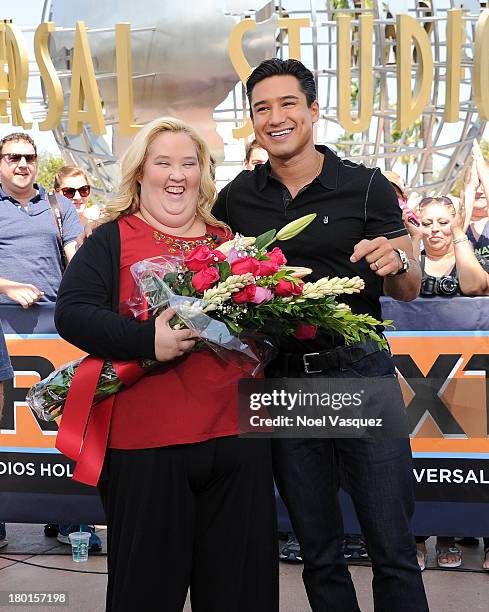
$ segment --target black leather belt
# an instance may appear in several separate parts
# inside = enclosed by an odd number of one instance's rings
[[[360,343],[347,346],[341,346],[318,352],[300,354],[290,353],[283,353],[278,355],[271,365],[271,374],[276,376],[285,375],[295,372],[310,374],[320,373],[326,370],[333,369],[341,369],[369,355],[377,352],[381,350],[376,342],[369,340],[365,343]]]

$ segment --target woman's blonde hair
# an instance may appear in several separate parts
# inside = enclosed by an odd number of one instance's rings
[[[58,169],[55,175],[54,180],[54,184],[53,186],[55,190],[59,190],[64,178],[76,176],[83,176],[87,184],[89,184],[89,181],[86,172],[81,168],[77,166],[71,166],[67,165]]]
[[[121,178],[117,193],[113,199],[106,204],[106,221],[114,220],[124,215],[130,215],[140,210],[140,185],[139,181],[143,174],[143,168],[147,158],[149,147],[159,135],[166,132],[183,133],[189,136],[195,144],[201,176],[198,195],[197,212],[204,222],[210,225],[219,226],[227,228],[226,224],[216,219],[210,212],[217,196],[216,188],[211,176],[210,152],[205,142],[192,127],[180,120],[172,117],[160,117],[145,125],[137,134],[129,147],[121,158]]]
[[[457,210],[452,200],[447,196],[429,196],[422,199],[418,204],[417,209],[418,214],[425,208],[432,205],[439,205],[444,206],[450,209],[453,216],[456,216]]]

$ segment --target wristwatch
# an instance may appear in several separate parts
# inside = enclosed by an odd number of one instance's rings
[[[410,268],[410,263],[409,259],[407,255],[402,249],[396,248],[393,250],[396,251],[401,261],[402,267],[396,272],[391,274],[391,276],[393,276],[406,273]]]

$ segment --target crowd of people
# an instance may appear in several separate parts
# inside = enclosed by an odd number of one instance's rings
[[[170,328],[171,308],[152,320],[129,319],[122,307],[133,291],[129,267],[138,260],[206,245],[213,248],[237,232],[250,236],[281,227],[299,216],[319,212],[318,219],[283,247],[287,259],[295,265],[313,268],[313,277],[360,275],[365,281],[365,291],[345,299],[353,311],[381,318],[380,295],[406,301],[418,297],[489,296],[489,168],[476,144],[459,201],[444,194],[423,198],[414,210],[408,206],[406,188],[399,175],[340,159],[330,148],[314,144],[313,128],[320,115],[313,75],[300,61],[272,59],[261,63],[248,78],[247,92],[256,140],[247,146],[243,171],[217,194],[214,181],[215,163],[206,144],[191,126],[170,117],[153,120],[136,135],[121,160],[121,181],[115,196],[106,203],[103,220],[77,251],[80,236],[90,235],[92,219],[86,214],[91,185],[84,170],[70,166],[60,169],[51,187],[36,184],[36,144],[27,134],[15,133],[0,140],[0,302],[29,308],[40,302],[56,302],[55,324],[61,336],[84,351],[111,360],[153,359],[163,365],[115,397],[105,461],[98,486],[108,523],[108,570],[107,611],[157,610],[163,597],[167,612],[181,612],[189,588],[194,611],[239,612],[278,610],[278,567],[274,480],[288,510],[294,531],[279,557],[304,563],[303,579],[312,611],[356,612],[359,608],[347,561],[360,544],[362,558],[369,554],[374,572],[373,591],[376,612],[425,612],[428,608],[421,572],[426,561],[425,536],[415,539],[410,525],[414,509],[412,458],[408,439],[239,439],[235,387],[242,373],[232,362],[223,362],[211,351],[191,352],[197,340],[195,332]],[[281,341],[279,357],[269,365],[265,375],[278,378],[396,377],[392,357],[375,343],[359,343],[348,349],[337,333],[322,331],[313,339],[286,338]],[[339,481],[350,492],[363,535],[344,537],[337,492]],[[441,567],[456,567],[462,563],[460,550],[446,534],[439,534],[436,559]],[[0,328],[0,386],[13,375]],[[78,525],[49,525],[45,527],[63,542]],[[400,390],[390,409],[401,416],[405,408]],[[93,550],[100,550],[100,540],[88,525]],[[489,569],[489,541],[485,541],[484,569]],[[0,522],[0,546],[6,545],[5,525]]]

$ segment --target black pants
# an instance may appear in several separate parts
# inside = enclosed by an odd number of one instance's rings
[[[109,450],[99,486],[108,524],[108,569],[107,612],[180,612],[183,608],[189,587],[193,612],[278,612],[278,569],[276,516],[269,441],[260,439],[220,438],[197,444],[138,450]]]
[[[412,466],[412,458],[408,439],[386,439],[351,438],[331,439],[275,439],[272,443],[275,474],[278,489],[288,509],[293,527],[299,541],[304,562],[303,578],[311,608],[315,612],[360,612],[352,580],[342,552],[343,524],[337,493],[339,482],[338,462],[351,494],[372,562],[374,606],[376,612],[429,612],[410,523],[414,509]],[[328,370],[316,377],[345,378],[394,377],[394,364],[385,351],[378,351],[350,364],[344,362],[341,368]],[[400,391],[389,399],[389,411],[401,419],[404,407]],[[299,372],[288,373],[297,377],[306,378],[306,374]],[[375,378],[368,383],[375,385]]]

